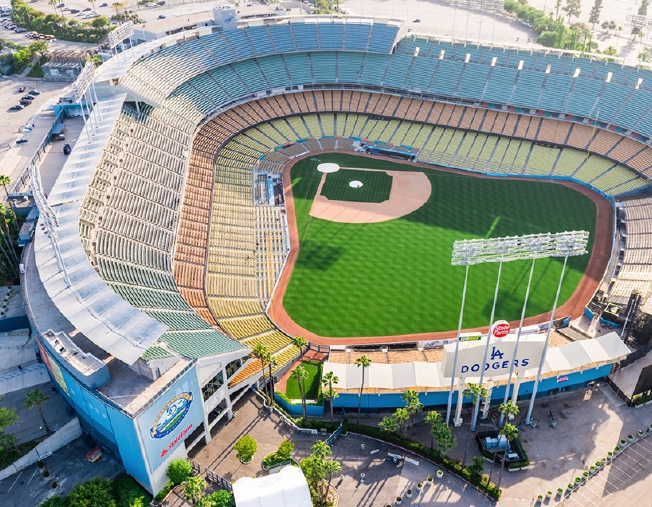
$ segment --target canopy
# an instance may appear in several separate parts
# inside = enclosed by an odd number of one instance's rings
[[[273,474],[260,478],[242,477],[233,484],[233,493],[237,507],[313,507],[307,482],[300,468],[289,465],[281,469],[277,474]]]
[[[615,362],[629,353],[629,349],[622,341],[617,333],[613,332],[594,339],[581,340],[558,347],[549,347],[542,370],[543,374],[573,372]],[[399,390],[418,387],[436,389],[450,388],[450,378],[444,377],[441,362],[407,362],[390,364],[373,363],[365,369],[364,387],[368,389],[378,389]],[[335,389],[359,389],[362,378],[362,367],[352,364],[325,362],[324,367],[324,374],[332,371],[340,379]],[[521,379],[536,378],[537,368],[529,368],[521,374]],[[479,377],[467,375],[466,382],[477,382]],[[506,380],[507,374],[492,379],[498,382]]]

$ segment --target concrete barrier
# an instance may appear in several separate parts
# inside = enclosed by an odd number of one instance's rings
[[[28,453],[4,469],[0,471],[0,481],[22,470],[53,453],[81,436],[82,432],[78,419],[74,418],[54,433],[47,438]]]

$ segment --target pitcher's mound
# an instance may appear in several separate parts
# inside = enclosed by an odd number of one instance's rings
[[[322,178],[310,211],[310,215],[316,218],[343,223],[374,223],[387,221],[399,218],[409,214],[417,210],[427,202],[432,192],[430,181],[426,175],[422,172],[392,171],[381,171],[392,177],[392,183],[389,198],[381,202],[360,202],[348,200],[332,200],[322,195],[322,189],[328,174],[323,174]],[[359,181],[351,181],[349,186],[358,189],[362,187],[363,183]],[[356,171],[376,171],[373,169],[356,169]]]

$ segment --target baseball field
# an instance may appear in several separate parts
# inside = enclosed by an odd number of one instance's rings
[[[589,255],[570,259],[561,292],[560,305],[571,297],[587,269],[596,229],[596,203],[584,193],[565,185],[542,181],[483,177],[354,155],[331,153],[300,159],[290,170],[291,185],[289,213],[294,209],[296,224],[294,241],[301,247],[289,267],[291,273],[282,293],[282,306],[292,322],[321,337],[364,337],[403,335],[447,331],[457,329],[465,268],[451,265],[451,253],[454,240],[577,230],[590,231]],[[498,264],[471,266],[463,328],[488,326]],[[530,265],[529,260],[504,264],[495,318],[513,321],[519,319]],[[562,259],[537,260],[527,315],[535,316],[550,311],[561,269]],[[333,162],[342,166],[339,172],[324,175],[317,170],[318,163]],[[422,195],[421,201],[409,201],[416,194]],[[398,209],[397,216],[392,216],[391,209]]]

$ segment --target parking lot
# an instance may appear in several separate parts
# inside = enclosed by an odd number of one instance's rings
[[[652,462],[652,442],[649,437],[633,443],[626,449],[611,463],[595,475],[564,500],[560,505],[571,507],[604,507],[614,505],[649,505],[649,486],[646,482]]]

